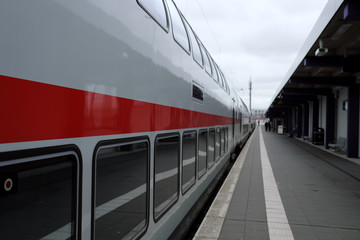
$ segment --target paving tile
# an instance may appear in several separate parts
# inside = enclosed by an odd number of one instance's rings
[[[286,239],[287,231],[281,230],[282,224],[286,221],[278,207],[279,199],[283,205],[294,239],[298,240],[325,239],[329,240],[342,239],[360,239],[360,183],[356,181],[343,172],[328,163],[330,161],[335,162],[339,168],[346,164],[341,159],[325,154],[296,140],[275,134],[263,134],[271,166],[276,182],[267,181],[265,184],[273,187],[264,193],[258,135],[254,136],[253,140],[250,146],[237,183],[233,190],[234,191],[219,239],[227,240],[240,239],[269,239],[269,232],[266,211],[272,214],[269,220],[273,227],[278,226],[277,240]],[[270,209],[266,210],[265,199],[264,194],[270,194],[268,202]],[[275,194],[277,190],[280,194],[280,199]],[[274,229],[269,230],[274,233]]]
[[[245,234],[245,221],[239,221],[229,220],[225,219],[220,235],[220,239],[240,239],[244,238]]]

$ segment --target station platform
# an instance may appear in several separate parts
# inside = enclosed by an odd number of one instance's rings
[[[302,141],[272,132],[266,132],[263,126],[258,126],[244,147],[193,239],[219,239],[223,240],[244,239],[269,239],[273,240],[292,239],[300,240],[323,239],[329,240],[336,239],[360,239],[360,165],[356,163],[357,159],[348,160]]]

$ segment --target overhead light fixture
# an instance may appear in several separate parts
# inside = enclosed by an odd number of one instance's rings
[[[315,52],[315,56],[325,56],[328,52],[328,48],[324,48],[323,44],[323,40],[321,39],[319,39],[319,47]]]
[[[347,24],[342,24],[337,30],[331,37],[332,40],[336,40],[343,36],[343,34],[353,25],[350,23],[345,23]]]

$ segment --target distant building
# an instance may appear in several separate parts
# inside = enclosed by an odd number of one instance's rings
[[[252,117],[256,119],[260,119],[265,118],[265,116],[266,110],[262,109],[252,109]]]

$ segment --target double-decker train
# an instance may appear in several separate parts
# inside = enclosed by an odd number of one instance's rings
[[[233,156],[245,142],[254,127],[247,108],[189,24],[172,0],[27,0],[5,0],[0,2],[0,233],[0,239],[161,239],[181,236],[187,229]]]

